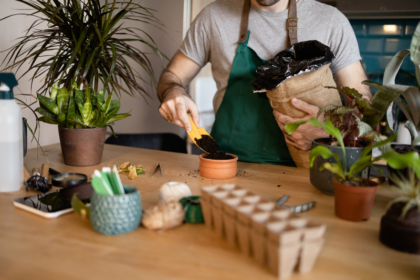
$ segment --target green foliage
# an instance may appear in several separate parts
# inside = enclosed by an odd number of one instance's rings
[[[163,25],[154,16],[152,11],[133,1],[99,0],[80,1],[76,0],[16,0],[27,6],[27,9],[0,20],[4,25],[7,18],[14,16],[33,17],[34,22],[16,44],[10,48],[3,62],[6,66],[5,70],[18,69],[22,66],[29,64],[22,76],[30,75],[30,81],[46,79],[40,92],[43,96],[52,87],[50,98],[55,101],[57,94],[55,83],[63,84],[66,89],[70,91],[73,83],[82,84],[86,87],[90,86],[97,91],[102,83],[109,93],[113,91],[118,93],[125,92],[133,96],[138,93],[144,95],[149,95],[142,82],[148,80],[155,84],[153,69],[148,57],[151,51],[161,57],[165,57],[159,50],[150,35],[135,25],[148,24],[159,27]],[[138,65],[146,75],[147,79],[132,68],[134,64]]]
[[[89,89],[81,91],[73,88],[69,93],[65,87],[58,90],[56,101],[50,98],[40,95],[38,97],[41,106],[35,110],[43,116],[36,119],[46,123],[55,124],[68,128],[88,128],[109,126],[113,122],[124,119],[132,115],[128,113],[117,114],[120,108],[120,99],[112,100],[112,93],[105,100],[101,93],[96,93]]]
[[[391,187],[395,191],[401,195],[397,197],[392,200],[392,201],[388,203],[387,208],[390,208],[393,204],[401,202],[405,204],[401,212],[399,219],[403,219],[406,215],[408,211],[413,207],[417,207],[417,209],[420,213],[420,181],[414,172],[411,170],[409,173],[408,179],[404,176],[402,174],[396,175],[393,174],[388,177],[394,182],[397,187]]]
[[[365,147],[360,158],[347,170],[347,160],[345,150],[343,143],[343,139],[339,130],[333,126],[330,120],[324,123],[320,122],[314,118],[305,121],[297,122],[286,125],[286,130],[289,134],[296,130],[299,125],[305,122],[309,122],[315,126],[322,126],[331,135],[335,137],[342,147],[344,166],[342,165],[338,155],[331,152],[331,150],[326,147],[320,145],[312,149],[309,157],[310,165],[312,168],[316,158],[320,156],[326,159],[333,157],[337,163],[325,163],[321,166],[320,171],[326,169],[337,175],[338,178],[343,181],[350,181],[355,180],[357,175],[367,167],[373,167],[373,163],[381,159],[390,159],[392,166],[390,167],[396,166],[396,169],[405,168],[401,165],[408,164],[415,159],[408,156],[400,157],[398,153],[394,152],[386,153],[379,157],[372,159],[370,154],[373,149],[374,148],[389,144],[391,142],[395,139],[396,134],[384,140],[379,141]],[[419,175],[420,173],[420,163],[419,165]],[[415,157],[415,155],[411,155],[410,156]],[[418,154],[416,153],[418,159]]]

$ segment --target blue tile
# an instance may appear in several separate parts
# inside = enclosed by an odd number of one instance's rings
[[[386,40],[385,38],[385,43],[384,52],[390,54],[395,54],[399,51],[405,49],[410,49],[411,39],[407,39],[391,38],[387,38]]]
[[[367,31],[366,24],[363,23],[365,22],[358,22],[352,21],[354,22],[351,22],[352,27],[357,37],[358,36],[365,36],[367,35]]]
[[[383,40],[382,38],[378,39],[379,38],[374,39],[366,38],[358,38],[359,48],[361,53],[382,53],[382,49]]]
[[[406,23],[405,30],[404,34],[407,35],[411,36],[413,35],[415,30],[418,23],[417,21],[410,21]]]
[[[380,35],[384,36],[393,35],[393,36],[397,35],[401,35],[403,28],[403,26],[399,24],[370,24],[368,28],[368,34],[371,35]]]
[[[391,60],[392,56],[374,55],[364,55],[364,60],[366,64],[366,74],[382,73],[389,62]]]
[[[415,73],[415,67],[413,62],[411,61],[410,56],[407,56],[404,60],[401,66],[401,69],[410,73]]]

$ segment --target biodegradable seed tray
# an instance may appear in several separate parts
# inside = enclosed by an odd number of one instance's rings
[[[228,243],[239,248],[242,253],[252,258],[261,265],[267,267],[270,272],[282,279],[290,277],[295,270],[302,274],[312,270],[324,243],[324,234],[327,226],[314,223],[291,212],[287,209],[276,206],[274,202],[268,201],[249,191],[232,184],[202,187],[201,202],[205,224],[209,228],[215,231],[218,235],[227,239]]]

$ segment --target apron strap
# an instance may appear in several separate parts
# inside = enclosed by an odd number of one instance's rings
[[[298,42],[297,35],[298,24],[297,11],[297,6],[296,4],[297,0],[289,0],[289,10],[287,22],[287,26],[289,41],[290,45],[294,44]],[[240,31],[240,35],[238,43],[240,44],[245,42],[247,38],[248,26],[248,22],[250,10],[250,0],[244,0],[244,4],[241,19]]]

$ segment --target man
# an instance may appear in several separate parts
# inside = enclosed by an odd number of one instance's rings
[[[274,116],[268,100],[253,94],[251,81],[255,76],[256,68],[296,41],[317,40],[330,47],[336,58],[330,66],[337,85],[355,88],[369,100],[371,96],[368,88],[360,83],[367,78],[360,62],[361,58],[354,33],[347,19],[336,8],[311,0],[273,0],[251,0],[251,7],[247,10],[248,0],[219,0],[206,7],[193,22],[180,49],[162,75],[158,85],[158,96],[162,103],[159,111],[166,120],[190,131],[191,127],[186,112],[190,113],[195,124],[199,127],[199,117],[196,105],[184,89],[207,62],[212,63],[212,72],[218,88],[213,103],[216,114],[216,120],[211,134],[216,139],[223,150],[238,155],[240,160],[255,162],[293,165],[285,141],[302,150],[309,150],[313,139],[328,136],[321,128],[303,125],[290,136],[285,134],[285,123],[299,121],[274,111]],[[292,104],[298,109],[307,113],[306,119],[317,115],[319,108],[296,99],[292,99]]]

